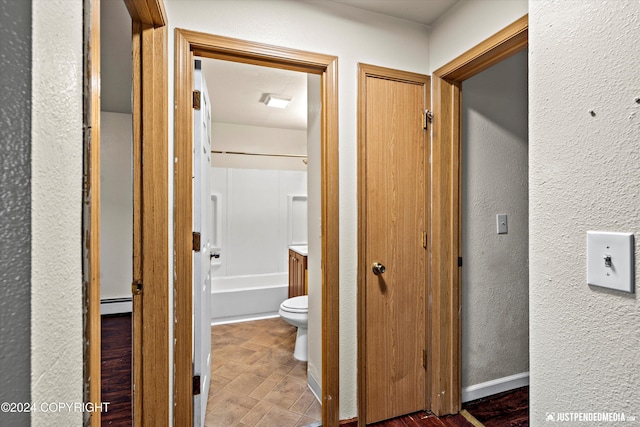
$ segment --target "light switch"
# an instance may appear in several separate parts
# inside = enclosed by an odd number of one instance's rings
[[[599,286],[632,293],[634,292],[634,237],[632,233],[623,233],[587,231],[587,281],[589,285]]]
[[[500,234],[506,234],[508,233],[507,220],[507,215],[505,214],[498,214],[497,217],[497,233]]]

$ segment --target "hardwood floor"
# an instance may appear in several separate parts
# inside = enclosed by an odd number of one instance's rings
[[[373,427],[473,427],[473,424],[466,420],[462,414],[439,417],[424,411],[420,411],[415,413],[369,425]],[[354,422],[341,424],[341,427],[356,427],[358,422]]]
[[[102,426],[128,427],[132,425],[131,380],[132,370],[131,362],[132,354],[132,327],[130,314],[102,316],[101,332],[102,336],[101,345],[101,384],[102,402],[110,402],[107,412],[102,412]]]
[[[517,389],[498,394],[466,403],[462,406],[486,427],[529,427],[529,386]]]
[[[528,386],[462,404],[464,409],[461,414],[447,416],[439,418],[432,414],[423,411],[397,418],[376,423],[370,425],[377,427],[439,427],[443,426],[452,427],[472,426],[499,427],[529,427],[528,404]],[[341,427],[357,427],[357,421],[341,423]],[[469,421],[463,414],[465,410],[473,421]]]

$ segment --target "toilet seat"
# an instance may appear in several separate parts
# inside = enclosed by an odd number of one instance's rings
[[[280,308],[284,311],[291,313],[308,313],[308,295],[303,295],[305,296],[294,297],[286,300],[282,303]]]

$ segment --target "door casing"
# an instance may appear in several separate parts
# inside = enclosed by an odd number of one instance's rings
[[[133,21],[133,107],[134,221],[133,281],[142,283],[142,292],[133,295],[133,413],[134,425],[169,425],[170,387],[169,298],[169,270],[170,250],[168,236],[169,232],[168,119],[168,84],[167,21],[162,0],[125,0]]]
[[[367,237],[366,196],[367,192],[366,165],[367,154],[366,133],[366,112],[367,98],[366,83],[367,79],[372,77],[426,86],[426,92],[429,93],[429,76],[365,64],[359,64],[358,99],[358,245],[358,379],[358,419],[359,425],[364,426],[367,418],[366,395],[367,386],[366,379],[366,357],[368,349],[366,339],[366,277],[371,267],[366,257]],[[429,163],[427,155],[430,140],[426,134],[425,139],[424,179],[425,191],[425,201],[429,199]],[[429,312],[426,298],[425,299],[423,328],[425,332],[425,340],[424,345],[428,352]],[[429,408],[429,389],[431,382],[428,364],[425,379],[425,398],[424,407]],[[425,230],[429,223],[429,212],[428,205],[424,207]],[[427,243],[425,258],[427,273],[429,270],[429,246]],[[420,112],[416,112],[416,127],[421,124]],[[429,108],[430,99],[425,100],[425,108]],[[428,287],[428,275],[423,286]],[[416,235],[417,242],[421,236]]]
[[[84,5],[85,62],[84,81],[85,87],[83,105],[84,112],[83,122],[84,126],[83,139],[83,178],[84,182],[82,231],[83,245],[83,302],[86,315],[83,320],[84,337],[88,342],[84,349],[84,401],[100,405],[101,399],[101,328],[100,305],[100,102],[100,5],[99,0],[85,0]],[[101,426],[101,412],[90,412],[90,426],[97,427]]]
[[[192,274],[191,256],[192,246],[192,215],[190,209],[193,197],[191,185],[192,167],[191,139],[192,131],[192,67],[194,56],[198,56],[317,74],[321,76],[322,115],[321,120],[321,163],[322,185],[321,189],[322,257],[322,425],[338,425],[339,381],[339,310],[338,297],[339,285],[338,134],[337,57],[330,56],[181,29],[175,29],[175,144],[174,207],[175,227],[174,239],[175,261],[175,344],[174,421],[180,425],[192,425],[192,332],[191,312],[192,308],[191,286]]]

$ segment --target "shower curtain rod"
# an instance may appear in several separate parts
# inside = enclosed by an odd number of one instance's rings
[[[280,157],[301,158],[306,158],[308,155],[294,154],[284,154],[262,153],[251,153],[247,152],[229,151],[224,151],[212,150],[211,153],[218,154],[232,154],[237,155],[260,156]]]

